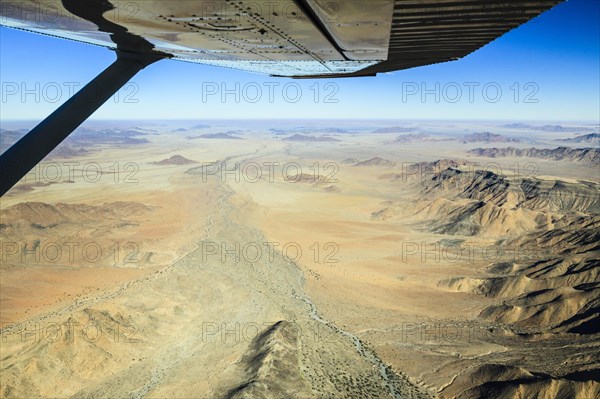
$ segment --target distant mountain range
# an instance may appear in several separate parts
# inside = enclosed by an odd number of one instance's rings
[[[152,162],[152,164],[157,165],[185,165],[198,163],[198,162],[191,160],[180,155],[174,155],[167,159],[166,159],[156,162]]]
[[[595,163],[600,163],[600,149],[588,148],[577,148],[559,147],[555,149],[540,149],[536,148],[520,149],[510,147],[505,148],[477,148],[469,151],[469,153],[474,155],[494,158],[503,157],[530,157],[551,160],[583,161]]]
[[[558,141],[572,143],[581,143],[596,144],[596,145],[600,144],[600,133],[592,133],[590,134],[582,135],[574,137],[575,138],[562,139],[556,140]]]
[[[412,134],[405,134],[398,136],[394,141],[393,139],[392,143],[408,143],[424,141],[432,141],[433,139],[428,134],[424,133],[418,133]]]
[[[396,165],[396,162],[385,159],[379,157],[375,157],[368,160],[356,163],[354,166],[360,167],[367,166],[375,166],[392,167]]]
[[[347,129],[334,127],[313,127],[315,128],[301,126],[287,129],[272,128],[268,130],[275,135],[295,134],[296,133],[300,134],[311,133],[327,133],[336,134],[353,133],[353,131]]]
[[[304,142],[339,142],[340,140],[330,137],[319,137],[311,136],[300,134],[294,134],[294,135],[283,139],[281,139],[285,141]]]
[[[418,129],[413,127],[404,127],[394,126],[396,127],[392,127],[380,128],[375,130],[371,133],[379,134],[386,133],[406,133],[413,132],[420,129]]]
[[[228,131],[230,132],[218,133],[211,133],[205,134],[198,136],[191,136],[187,137],[188,140],[201,139],[227,139],[242,140],[242,138],[233,135],[233,133],[238,131]]]
[[[176,133],[185,132],[192,130],[202,129],[206,129],[212,127],[209,125],[202,124],[198,124],[188,128],[178,128],[171,131]]]
[[[586,127],[567,127],[560,125],[549,125],[537,126],[521,123],[512,123],[500,126],[504,128],[515,129],[521,129],[541,131],[548,132],[574,132],[589,131],[593,131],[593,129]]]
[[[70,158],[84,155],[92,151],[96,145],[136,145],[150,143],[147,139],[139,136],[148,135],[147,130],[135,127],[127,129],[105,129],[97,130],[81,127],[68,137],[57,147],[49,154],[49,158]],[[29,131],[26,129],[10,130],[2,129],[0,132],[0,151],[3,152],[15,143]]]
[[[516,142],[520,142],[519,138],[514,138],[503,136],[504,135],[488,132],[483,132],[477,133],[468,134],[462,137],[462,142],[465,143],[483,142],[486,143],[495,143]]]
[[[508,137],[503,135],[489,132],[479,132],[467,134],[463,136],[454,138],[441,136],[433,136],[424,132],[420,132],[400,135],[390,143],[410,143],[417,142],[440,141],[459,141],[463,143],[473,143],[477,142],[488,143],[501,143],[520,142],[521,140],[517,138]]]
[[[108,129],[96,130],[85,128],[79,128],[65,140],[66,143],[80,145],[106,144],[119,145],[132,145],[150,143],[147,139],[138,137],[148,134],[135,128],[123,129]]]
[[[0,152],[3,152],[15,143],[28,132],[28,129],[9,130],[5,129],[0,129]]]

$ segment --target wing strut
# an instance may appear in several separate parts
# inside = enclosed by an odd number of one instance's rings
[[[141,70],[147,66],[165,57],[159,54],[145,54],[116,51],[118,59],[55,111],[0,156],[0,196],[2,196],[43,159],[47,155],[126,83]]]

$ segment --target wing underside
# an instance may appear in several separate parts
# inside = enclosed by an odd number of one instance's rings
[[[132,52],[154,51],[164,53],[176,59],[281,76],[310,77],[364,76],[459,59],[554,6],[562,0],[517,1],[453,0],[234,0],[148,0],[138,1],[80,0],[77,5],[85,4],[85,11],[73,13],[73,0],[20,0],[19,2],[0,2],[0,24],[7,26]],[[117,44],[114,31],[104,26],[118,26],[150,43],[153,49]],[[101,24],[90,16],[100,14],[107,23]]]

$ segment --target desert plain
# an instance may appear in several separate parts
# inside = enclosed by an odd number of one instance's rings
[[[599,397],[600,231],[600,134],[593,124],[432,121],[275,121],[149,121],[87,122],[0,201],[0,396],[7,398],[58,397],[97,398],[591,398]],[[3,128],[2,151],[31,126],[14,124]]]

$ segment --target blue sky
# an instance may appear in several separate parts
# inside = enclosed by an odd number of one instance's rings
[[[459,61],[401,71],[370,78],[311,80],[297,81],[177,61],[162,61],[147,68],[134,78],[121,92],[119,98],[112,99],[93,115],[93,119],[224,119],[271,118],[440,119],[493,119],[497,120],[596,121],[600,120],[600,2],[596,0],[572,0],[562,4]],[[0,27],[0,78],[3,90],[0,114],[2,120],[41,120],[68,98],[70,87],[83,86],[114,60],[113,52],[103,48]],[[207,89],[237,88],[242,95],[238,103],[231,94],[223,102],[220,94],[205,96]],[[23,87],[35,90],[37,84],[39,88],[39,98],[28,94],[23,102],[20,93]],[[258,87],[263,94],[255,104],[243,98],[244,88],[248,97],[256,97]],[[269,102],[269,85],[274,86],[274,103]],[[292,101],[299,86],[301,93],[297,102]],[[438,93],[439,97],[431,93],[422,98],[423,90]],[[8,95],[16,86],[20,92],[14,95]]]

